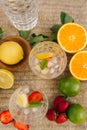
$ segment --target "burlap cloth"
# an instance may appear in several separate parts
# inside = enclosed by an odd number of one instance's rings
[[[32,31],[38,34],[41,33],[45,34],[49,34],[50,32],[50,27],[55,24],[60,23],[60,18],[59,18],[61,10],[62,11],[64,11],[70,14],[75,20],[75,22],[77,22],[87,28],[87,1],[85,0],[39,0],[39,18],[37,26]],[[48,98],[49,103],[49,107],[53,106],[52,105],[53,99],[60,93],[58,90],[58,83],[60,79],[71,74],[69,73],[68,68],[68,63],[66,69],[62,75],[55,79],[51,80],[44,80],[34,75],[31,71],[28,64],[24,67],[24,68],[18,71],[14,72],[15,78],[15,82],[13,88],[8,90],[4,90],[0,89],[0,112],[7,109],[8,107],[9,99],[11,95],[15,90],[17,88],[23,86],[32,84],[42,89],[46,94]],[[45,118],[36,125],[38,126],[32,127],[31,126],[31,130],[87,130],[87,122],[84,123],[80,125],[75,125],[68,121],[65,123],[61,125],[56,124],[55,122],[50,122]],[[17,33],[17,31],[11,24],[8,19],[5,15],[3,11],[0,6],[0,27],[2,27],[8,34],[13,33]],[[82,104],[87,110],[87,82],[85,81],[86,82],[82,82],[82,89],[79,95],[70,99],[74,102],[76,102]],[[13,123],[12,123],[8,125],[2,125],[0,122],[0,130],[15,130],[14,126],[13,128]],[[67,56],[69,57],[68,54]]]

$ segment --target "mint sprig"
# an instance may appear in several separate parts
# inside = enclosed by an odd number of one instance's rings
[[[33,108],[40,107],[42,104],[42,102],[36,101],[32,101],[29,103],[29,107]]]

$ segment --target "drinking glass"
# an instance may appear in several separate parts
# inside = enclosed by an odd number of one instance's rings
[[[41,90],[40,89],[29,86],[23,86],[25,87],[21,87],[17,89],[16,90],[12,95],[9,102],[9,109],[12,116],[16,121],[22,123],[32,125],[32,126],[38,123],[38,121],[39,121],[44,118],[45,115],[47,111],[48,107],[48,100],[46,94]],[[41,103],[42,103],[41,106],[32,107],[26,106],[28,107],[22,107],[19,105],[18,104],[18,98],[21,94],[22,96],[25,95],[28,97],[32,93],[34,92],[39,92],[41,94],[42,98],[43,99]],[[25,100],[24,104],[26,102]],[[23,99],[24,101],[24,98]]]
[[[33,73],[38,76],[44,79],[53,79],[61,75],[64,71],[66,67],[67,63],[67,58],[66,54],[58,44],[54,42],[49,41],[46,41],[39,43],[33,47],[33,48],[30,53],[29,58],[29,65]],[[39,53],[39,58],[38,56]]]
[[[3,0],[2,2],[2,6],[5,12],[5,13],[8,17],[13,25],[19,30],[29,30],[33,28],[37,24],[38,18],[38,0]]]

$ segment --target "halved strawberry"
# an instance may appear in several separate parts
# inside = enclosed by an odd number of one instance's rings
[[[0,119],[3,124],[7,124],[13,121],[13,119],[10,112],[8,111],[10,110],[5,110],[7,111],[3,111],[0,115]]]
[[[15,127],[19,130],[29,130],[29,125],[19,123],[19,122],[14,121],[14,127]]]
[[[30,102],[35,101],[39,101],[39,102],[43,100],[41,93],[37,91],[35,91],[31,93],[28,97],[28,101]]]

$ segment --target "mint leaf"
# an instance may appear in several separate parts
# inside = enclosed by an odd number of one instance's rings
[[[30,40],[29,41],[32,46],[33,46],[40,42],[46,41],[48,38],[49,37],[42,34],[36,35],[35,33],[33,34],[32,35],[32,36]]]
[[[56,24],[51,27],[51,31],[55,33],[55,32],[59,32],[58,31],[62,25],[60,24]]]
[[[0,41],[3,37],[3,31],[1,27],[0,30]]]
[[[42,70],[47,66],[48,62],[48,60],[47,59],[43,59],[40,65],[40,67]]]
[[[27,39],[28,38],[31,31],[29,30],[25,30],[27,31],[20,30],[19,33],[19,35],[25,39]]]
[[[62,25],[63,24],[70,22],[74,22],[74,19],[66,13],[65,12],[61,12],[60,17]]]
[[[42,102],[36,101],[32,101],[29,103],[29,107],[33,108],[38,107],[42,105]]]
[[[51,33],[48,39],[51,41],[53,41],[57,42],[57,33],[60,28],[62,25],[60,24],[56,24],[54,25],[50,28],[52,32]]]

